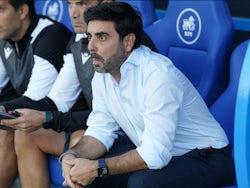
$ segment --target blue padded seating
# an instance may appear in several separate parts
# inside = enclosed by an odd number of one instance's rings
[[[60,22],[67,26],[71,31],[73,31],[68,12],[68,8],[67,1],[65,0],[35,0],[35,6],[37,14],[46,15],[51,18]]]
[[[244,54],[244,50],[242,50],[242,46],[239,46],[233,50],[231,57],[230,66],[230,78],[229,83],[226,89],[216,101],[210,108],[211,113],[213,114],[215,118],[221,125],[224,129],[229,139],[231,146],[234,146],[234,124],[235,110],[236,98],[239,80],[240,75],[243,62]]]
[[[226,90],[223,93],[217,100],[210,108],[211,113],[213,114],[215,118],[221,125],[224,129],[229,139],[230,145],[232,146],[234,155],[235,163],[236,164],[238,163],[236,161],[238,157],[240,161],[242,160],[241,156],[238,151],[239,150],[236,146],[236,142],[237,144],[240,137],[240,140],[244,135],[241,134],[237,136],[234,136],[237,131],[238,133],[238,128],[235,126],[237,126],[235,122],[237,118],[237,111],[235,111],[236,107],[237,91],[240,86],[240,80],[239,82],[240,77],[242,77],[241,73],[245,55],[246,51],[246,46],[248,45],[248,41],[245,41],[236,47],[233,52],[231,56],[230,67],[230,78],[229,83]],[[238,172],[237,165],[236,165],[237,183],[238,185],[240,181],[239,175],[241,178],[242,174]],[[250,83],[249,78],[247,81]],[[241,114],[241,110],[240,108],[240,112]]]
[[[143,24],[144,29],[145,28],[147,27],[157,20],[157,17],[155,9],[154,2],[153,0],[121,0],[117,0],[115,1],[120,1],[125,2],[129,4],[134,7],[134,9],[140,12]]]
[[[165,16],[151,25],[145,28],[145,32],[150,36],[160,53],[169,57],[173,62],[191,81],[198,90],[208,106],[210,106],[223,91],[227,85],[228,79],[229,60],[233,41],[233,36],[234,32],[233,23],[228,6],[226,1],[222,0],[169,0]]]
[[[237,60],[239,62],[243,62],[238,89],[236,103],[235,117],[234,142],[234,153],[235,161],[236,173],[238,188],[250,188],[250,39],[239,45],[238,49]]]
[[[64,180],[64,178],[62,176],[62,169],[58,161],[58,158],[54,157],[55,156],[48,155],[48,160],[50,176],[50,180],[51,184],[59,186],[61,186]]]

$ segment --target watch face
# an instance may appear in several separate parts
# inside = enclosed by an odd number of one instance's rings
[[[104,176],[108,174],[107,168],[105,167],[106,168],[102,168],[102,175]]]
[[[108,175],[108,169],[105,167],[101,167],[103,168],[98,168],[98,176],[101,177]]]

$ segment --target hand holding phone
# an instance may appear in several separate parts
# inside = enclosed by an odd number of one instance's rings
[[[3,111],[0,111],[0,120],[3,119],[14,119],[20,116],[20,113],[16,111],[8,111],[8,113]],[[9,130],[15,130],[14,128],[3,125],[0,125],[0,129]]]
[[[0,111],[0,119],[12,119],[16,118],[20,116],[20,115],[21,114],[16,111],[8,111],[8,113],[3,111]]]

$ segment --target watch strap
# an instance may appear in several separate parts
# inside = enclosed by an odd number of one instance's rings
[[[109,173],[109,172],[105,159],[101,158],[102,159],[98,159],[98,177],[102,177],[108,175]]]

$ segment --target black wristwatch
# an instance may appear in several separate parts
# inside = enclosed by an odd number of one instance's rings
[[[105,161],[106,160],[102,158],[98,160],[98,177],[103,177],[108,175],[109,173],[107,165]]]

